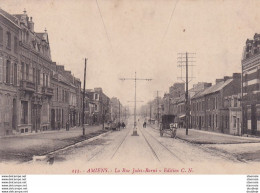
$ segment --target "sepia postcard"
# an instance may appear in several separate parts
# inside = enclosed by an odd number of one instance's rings
[[[260,2],[255,0],[68,0],[1,0],[0,5],[0,174],[96,174],[141,175],[162,174],[166,175],[221,174],[260,174],[260,148]]]

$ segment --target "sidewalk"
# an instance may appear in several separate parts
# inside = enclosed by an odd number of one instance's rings
[[[182,128],[177,130],[177,138],[187,141],[191,143],[198,144],[232,144],[251,143],[260,143],[260,138],[247,137],[230,135],[226,134],[218,133],[207,131],[193,129],[189,129],[188,131],[188,135],[186,135],[186,129]]]
[[[29,161],[33,155],[41,155],[76,143],[85,139],[82,135],[82,127],[76,127],[69,130],[70,131],[62,130],[52,131],[46,132],[27,135],[17,135],[4,138],[0,138],[0,161]],[[96,135],[106,131],[102,131],[102,125],[98,126],[90,126],[86,127],[86,137],[89,138],[94,135]]]

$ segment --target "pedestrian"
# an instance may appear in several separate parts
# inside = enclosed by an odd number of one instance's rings
[[[69,131],[69,121],[67,121],[66,124],[66,131]]]
[[[171,134],[171,138],[176,138],[177,130],[177,125],[173,123],[171,123],[170,126],[171,132],[172,130]]]
[[[124,127],[126,126],[124,122],[122,122],[122,128],[126,128]]]
[[[146,128],[146,120],[144,123],[144,128]]]
[[[118,127],[117,127],[120,132],[121,125],[120,121],[119,123],[118,121]]]

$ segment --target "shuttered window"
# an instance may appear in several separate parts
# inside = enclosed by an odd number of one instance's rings
[[[3,44],[3,29],[0,25],[0,44],[4,45]]]
[[[0,83],[3,82],[4,78],[4,74],[3,71],[4,69],[3,58],[0,57]]]

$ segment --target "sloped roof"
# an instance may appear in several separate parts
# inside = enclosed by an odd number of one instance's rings
[[[37,33],[36,31],[36,35],[40,38],[43,39],[43,37],[44,33]]]
[[[217,92],[221,90],[233,81],[232,77],[231,79],[225,80],[227,81],[222,81],[200,92],[199,92],[192,97],[193,98],[198,98],[205,95],[211,94]]]
[[[3,9],[0,8],[0,14],[2,15],[13,23],[18,27],[19,27],[18,23],[17,18],[3,10]]]
[[[21,19],[23,15],[24,14],[13,14],[13,16],[20,20],[21,20]]]

